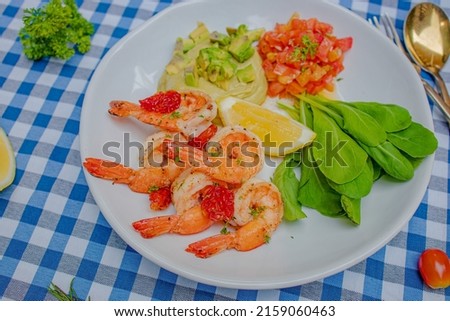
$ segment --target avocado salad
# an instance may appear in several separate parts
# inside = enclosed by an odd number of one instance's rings
[[[231,95],[260,105],[266,100],[267,82],[262,65],[262,61],[253,44],[258,40],[264,32],[263,28],[249,30],[247,26],[243,24],[235,28],[226,28],[226,33],[221,33],[217,31],[210,32],[204,23],[199,22],[196,28],[191,32],[187,38],[177,38],[173,54],[158,84],[158,90],[162,91],[171,89],[178,90],[201,90],[206,92],[215,100]]]

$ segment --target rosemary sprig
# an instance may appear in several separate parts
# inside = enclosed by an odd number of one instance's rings
[[[82,301],[78,296],[75,291],[73,287],[74,278],[72,280],[69,287],[69,292],[65,293],[62,289],[53,283],[52,282],[48,288],[49,293],[53,295],[57,300],[62,301]],[[90,301],[90,297],[88,297],[87,301]]]

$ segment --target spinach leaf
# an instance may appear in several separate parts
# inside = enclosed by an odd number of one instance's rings
[[[308,207],[313,208],[324,215],[331,216],[341,216],[343,212],[340,199],[341,197],[339,193],[338,193],[330,187],[326,178],[313,161],[303,159],[301,166],[301,170],[300,187],[298,193],[298,199],[301,204]],[[305,153],[303,156],[311,155],[311,153]],[[312,147],[307,147],[308,149]]]
[[[415,158],[410,156],[410,155],[403,153],[402,153],[410,162],[415,170],[416,169],[417,169],[420,164],[422,163],[425,158]]]
[[[282,199],[284,204],[284,219],[291,221],[306,218],[306,214],[302,210],[301,206],[297,199],[299,187],[299,181],[296,176],[293,169],[299,165],[295,157],[294,153],[286,156],[282,162],[278,165],[274,172],[273,176],[272,181],[278,188],[281,194]]]
[[[376,146],[385,141],[387,137],[385,131],[375,119],[370,115],[351,106],[351,105],[338,101],[330,101],[326,100],[321,102],[342,116],[342,124],[341,128],[355,139],[369,146]]]
[[[358,225],[360,224],[361,220],[361,199],[355,199],[345,196],[347,195],[342,195],[341,200],[341,204],[345,212],[347,217],[354,223]]]
[[[280,101],[278,101],[277,104],[278,108],[282,109],[283,110],[293,119],[299,122],[301,122],[299,114],[299,110],[297,109],[293,106],[288,105]]]
[[[374,161],[378,163],[385,172],[389,175],[399,180],[404,181],[408,180],[412,178],[414,174],[414,169],[411,163],[393,144],[386,140],[385,142],[375,147],[371,147],[360,143],[361,146]]]
[[[377,162],[373,161],[372,160],[373,174],[373,182],[377,181],[379,179],[383,176],[384,173],[381,167]]]
[[[408,110],[398,105],[372,102],[344,102],[311,95],[300,95],[292,107],[280,102],[279,108],[286,110],[291,117],[314,130],[317,136],[313,144],[303,149],[301,153],[296,153],[287,156],[275,171],[273,181],[281,191],[286,210],[286,220],[295,220],[306,217],[301,208],[302,205],[312,208],[324,215],[334,217],[345,216],[357,225],[361,223],[361,199],[370,192],[374,182],[385,174],[402,181],[412,179],[414,170],[424,158],[436,150],[438,143],[433,133],[421,125],[412,121]],[[300,166],[300,180],[295,176],[294,167]]]
[[[374,173],[371,159],[368,156],[366,163],[366,165],[360,175],[353,180],[347,183],[341,184],[337,184],[330,180],[328,182],[331,187],[337,192],[350,198],[357,199],[361,198],[369,194],[372,188],[373,182],[373,177]]]
[[[313,116],[311,108],[311,106],[307,103],[301,100],[297,100],[295,105],[298,110],[299,110],[299,114],[300,122],[310,128],[313,128]]]
[[[411,116],[408,110],[401,106],[394,104],[384,104],[376,102],[352,102],[348,104],[370,115],[383,127],[386,132],[395,132],[407,128],[411,123]]]
[[[322,173],[330,180],[338,184],[343,184],[351,181],[357,177],[362,171],[366,164],[367,154],[354,140],[341,130],[334,120],[317,108],[313,108],[313,130],[317,133],[316,140],[313,144],[313,156]]]
[[[388,134],[388,140],[396,147],[412,157],[417,158],[422,158],[427,156],[431,154],[436,150],[438,146],[438,142],[433,132],[416,122],[412,122],[410,126],[406,129]]]

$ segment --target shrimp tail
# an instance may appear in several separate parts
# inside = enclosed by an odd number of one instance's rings
[[[166,216],[161,216],[143,219],[138,221],[133,222],[132,225],[135,230],[140,233],[143,238],[152,238],[163,234],[170,233],[178,221],[179,217],[178,215],[168,215]]]
[[[83,165],[90,174],[96,177],[105,179],[112,180],[117,183],[128,183],[130,178],[130,177],[134,175],[134,169],[126,167],[121,164],[115,162],[107,161],[96,158],[86,158]]]
[[[115,100],[114,100],[109,103],[110,109],[108,110],[109,114],[120,117],[127,117],[131,115],[133,111],[136,111],[140,109],[140,106],[137,105],[133,103],[127,101]]]
[[[196,257],[203,258],[207,258],[214,255],[231,248],[234,248],[235,234],[233,233],[224,235],[224,234],[215,235],[193,243],[189,244],[187,248],[186,247],[186,252],[193,253]]]

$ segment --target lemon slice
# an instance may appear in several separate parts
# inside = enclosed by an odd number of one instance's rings
[[[282,156],[309,145],[314,139],[316,135],[313,131],[304,125],[292,119],[271,110],[238,98],[229,96],[217,101],[219,113],[222,122],[226,125],[240,125],[250,130],[263,141],[264,150],[266,155],[275,156]]]
[[[16,166],[14,152],[12,148],[11,144],[6,134],[2,128],[0,128],[0,192],[7,187],[13,182],[15,175],[16,170]]]

